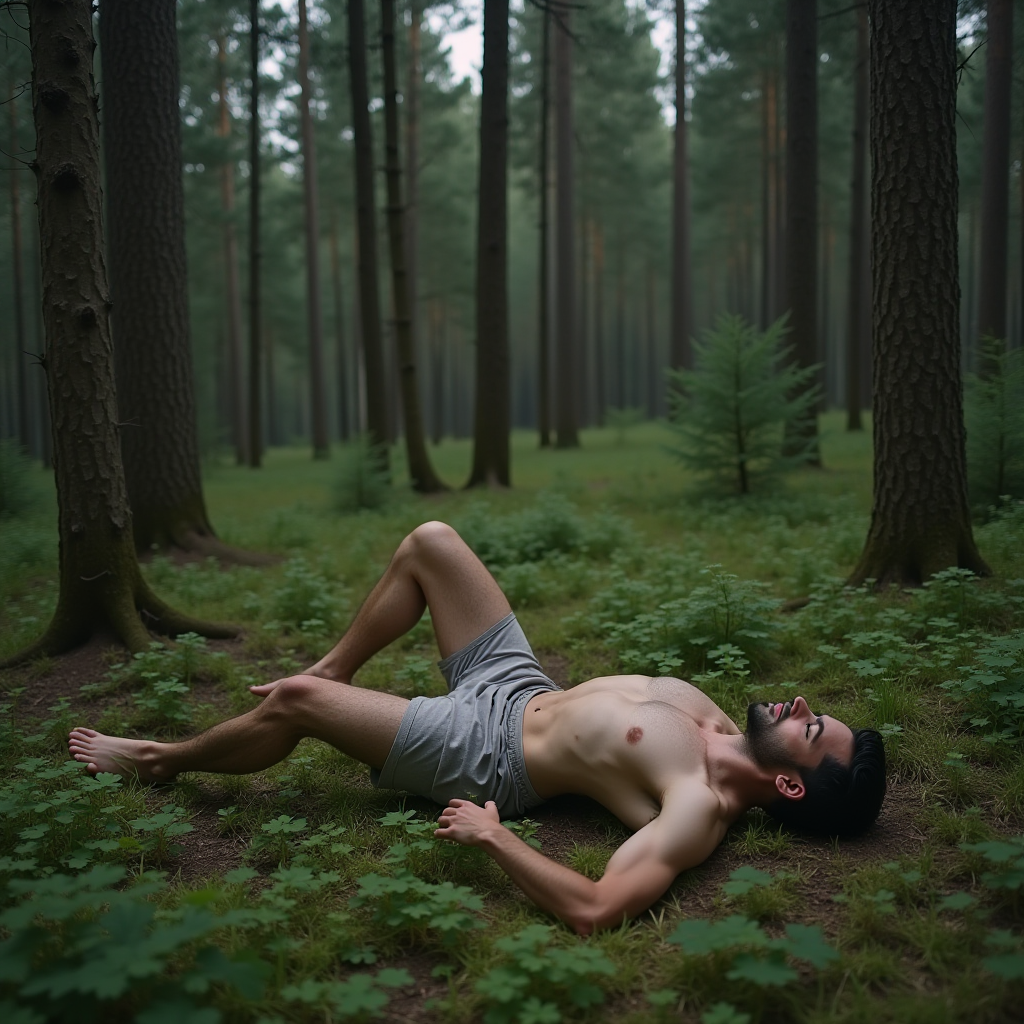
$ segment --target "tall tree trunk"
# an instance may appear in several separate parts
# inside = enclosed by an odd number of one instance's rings
[[[539,202],[538,309],[538,365],[537,388],[539,443],[541,448],[550,446],[550,392],[549,369],[550,364],[549,339],[550,318],[549,305],[550,270],[549,265],[549,163],[550,79],[550,31],[551,13],[545,5],[540,8],[542,20],[542,57],[539,126],[540,133],[538,177]]]
[[[576,332],[573,143],[571,10],[565,6],[556,29],[554,49],[556,125],[556,257],[558,346],[557,355],[556,447],[561,449],[578,447]]]
[[[395,50],[395,0],[382,0],[382,37],[384,77],[386,178],[388,201],[387,213],[392,274],[395,331],[406,449],[409,473],[414,489],[421,493],[435,493],[447,488],[434,472],[427,450],[422,418],[415,352],[411,330],[410,291],[405,262],[407,235],[402,201]]]
[[[28,452],[32,447],[31,407],[26,368],[26,343],[24,317],[24,293],[19,175],[21,170],[19,154],[21,150],[18,144],[18,122],[16,109],[15,88],[12,74],[9,90],[10,150],[8,158],[11,163],[10,178],[11,227],[14,315],[14,356],[16,367],[18,421],[18,437],[20,445]]]
[[[234,183],[235,165],[228,147],[231,132],[226,80],[226,49],[223,35],[219,35],[217,40],[218,52],[218,102],[219,118],[217,134],[224,140],[225,151],[220,170],[221,184],[221,207],[223,218],[223,245],[225,272],[225,299],[227,315],[227,339],[228,401],[237,465],[245,465],[248,461],[243,375],[242,317],[238,265],[238,250],[234,219],[235,193]]]
[[[685,0],[675,0],[676,28],[675,102],[676,120],[674,135],[672,293],[672,334],[670,350],[671,365],[678,369],[691,367],[690,336],[692,332],[692,294],[690,252],[690,212],[687,131],[685,115]]]
[[[330,217],[330,250],[334,321],[337,392],[337,406],[339,438],[344,444],[349,438],[348,360],[345,338],[343,299],[336,211],[332,205]]]
[[[594,312],[594,337],[593,342],[595,402],[594,415],[595,425],[601,428],[604,424],[607,398],[606,391],[606,358],[604,334],[604,253],[602,228],[595,222],[591,223],[593,238]]]
[[[864,550],[849,582],[877,581],[876,586],[920,584],[937,572],[955,565],[985,575],[989,571],[974,543],[967,499],[959,334],[959,287],[957,262],[956,61],[956,0],[872,0],[870,10],[873,305],[874,329],[874,497],[871,523]]]
[[[261,262],[262,256],[260,238],[260,129],[259,100],[259,0],[250,0],[250,144],[249,281],[249,349],[248,454],[250,467],[259,468],[262,464],[261,360]]]
[[[790,313],[791,341],[796,366],[803,368],[813,366],[817,360],[817,202],[818,184],[817,161],[817,0],[787,0],[786,93],[786,191],[785,268],[787,303]],[[821,465],[817,436],[817,409],[813,406],[800,420],[787,424],[787,451],[799,451],[810,441],[813,447],[812,465]]]
[[[483,50],[477,240],[476,301],[476,388],[473,465],[468,485],[510,486],[510,382],[508,341],[507,216],[508,108],[508,0],[484,0]]]
[[[320,283],[318,192],[314,133],[310,104],[312,99],[309,78],[309,48],[306,0],[298,0],[299,28],[299,65],[301,134],[302,140],[307,286],[307,305],[309,348],[309,371],[311,399],[313,457],[317,459],[328,458],[330,453],[329,434],[327,425]]]
[[[175,0],[153,0],[143,5],[130,0],[103,0],[99,25],[104,78],[103,94],[107,248],[113,304],[114,347],[122,455],[137,551],[170,546],[224,556],[240,556],[217,541],[205,508],[201,481],[189,323],[181,149]]]
[[[578,346],[579,361],[578,378],[579,426],[584,427],[589,426],[591,419],[590,384],[590,339],[589,320],[590,276],[589,218],[585,215],[579,220],[580,266],[579,280],[580,286]]]
[[[379,301],[374,173],[366,58],[365,17],[363,0],[348,0],[350,86],[352,98],[358,238],[359,307],[365,379],[367,432],[383,463],[387,465],[387,442],[389,433]]]
[[[866,283],[864,274],[867,227],[867,151],[869,96],[869,33],[867,7],[862,5],[857,12],[857,42],[856,49],[851,188],[848,305],[846,341],[846,380],[845,394],[848,432],[862,430],[861,410],[863,406],[860,372],[864,334],[862,319]]]
[[[981,201],[981,229],[978,326],[979,346],[978,370],[985,376],[993,370],[993,354],[983,339],[990,338],[1004,345],[1007,337],[1006,310],[1008,231],[1009,219],[1009,163],[1013,28],[1013,0],[987,0],[987,35]]]
[[[45,348],[42,301],[41,278],[41,249],[38,216],[33,219],[34,235],[34,248],[32,264],[32,297],[34,313],[34,330],[36,347],[39,354],[39,368],[42,372],[37,373],[37,404],[41,442],[41,456],[43,467],[50,470],[53,466],[53,444],[46,369],[44,356]]]
[[[54,616],[41,639],[6,663],[67,651],[99,631],[112,630],[133,652],[145,649],[151,640],[148,628],[173,635],[191,630],[210,636],[234,636],[235,627],[215,626],[180,615],[155,596],[142,578],[135,553],[130,508],[120,452],[114,362],[109,319],[110,303],[105,270],[99,160],[99,130],[93,78],[92,10],[90,0],[71,0],[57,5],[48,0],[31,0],[29,5],[36,146],[35,170],[41,247],[45,358],[53,421],[59,533],[59,596]]]
[[[409,50],[405,92],[403,96],[404,126],[406,157],[406,189],[404,214],[405,234],[406,279],[408,283],[409,323],[410,344],[418,366],[422,367],[425,363],[421,338],[421,317],[419,299],[418,257],[419,235],[419,159],[421,52],[421,28],[423,13],[421,0],[410,0]],[[425,381],[420,376],[421,407]]]

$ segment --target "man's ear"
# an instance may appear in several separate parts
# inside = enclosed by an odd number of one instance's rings
[[[791,777],[779,774],[776,778],[775,783],[776,788],[783,798],[794,800],[799,800],[804,797],[806,790],[804,785],[798,777]]]

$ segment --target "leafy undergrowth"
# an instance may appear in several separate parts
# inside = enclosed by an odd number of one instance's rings
[[[271,510],[248,526],[255,544],[282,554],[281,564],[258,570],[154,559],[145,570],[160,593],[189,610],[246,624],[243,642],[213,645],[189,636],[129,659],[112,651],[83,679],[68,659],[4,674],[0,709],[0,1017],[6,1022],[133,1020],[143,1022],[408,1020],[538,1024],[577,1020],[646,1022],[995,1021],[1014,1019],[1024,989],[1024,509],[1009,505],[978,529],[979,543],[999,575],[983,582],[950,570],[915,594],[848,591],[841,584],[867,529],[863,499],[797,477],[787,493],[750,502],[681,501],[676,487],[643,476],[645,451],[637,448],[637,485],[561,481],[538,494],[452,495],[423,508],[408,500],[341,520],[325,505]],[[459,527],[504,585],[536,648],[568,684],[613,671],[678,675],[696,682],[740,722],[748,702],[804,694],[815,708],[884,733],[890,764],[890,796],[879,826],[865,839],[837,845],[790,836],[757,812],[738,823],[708,864],[681,877],[650,914],[584,941],[535,909],[482,852],[436,842],[430,804],[370,788],[363,768],[321,743],[305,740],[284,763],[253,777],[182,776],[173,787],[145,787],[112,775],[86,776],[62,746],[68,727],[85,722],[115,733],[173,739],[254,705],[246,685],[297,671],[331,644],[405,532],[424,518],[444,518]],[[556,801],[514,826],[520,836],[585,874],[597,878],[625,832],[588,804]],[[409,696],[443,692],[428,618],[363,669],[357,682]],[[53,590],[34,555],[6,578],[6,650],[30,636],[52,608]],[[810,597],[799,613],[780,613],[783,598]]]

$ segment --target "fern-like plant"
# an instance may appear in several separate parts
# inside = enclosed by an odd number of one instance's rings
[[[391,495],[390,479],[386,459],[379,448],[375,447],[369,435],[363,433],[344,449],[340,460],[341,464],[335,485],[334,503],[337,510],[344,513],[356,512],[363,509],[377,509],[384,505]]]
[[[671,450],[687,468],[747,495],[755,481],[798,467],[814,456],[812,440],[795,452],[783,454],[783,429],[785,422],[797,422],[809,412],[819,400],[819,387],[809,385],[818,367],[799,368],[791,363],[791,348],[781,345],[787,327],[783,316],[762,333],[738,315],[722,315],[702,340],[694,343],[695,369],[669,371],[670,423],[680,442]]]

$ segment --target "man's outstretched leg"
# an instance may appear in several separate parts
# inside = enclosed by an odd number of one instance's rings
[[[162,743],[109,737],[86,728],[72,731],[68,745],[74,758],[87,764],[87,770],[137,774],[144,780],[167,780],[182,771],[245,773],[259,771],[285,758],[304,735],[318,738],[373,767],[382,767],[396,735],[408,701],[393,695],[359,688],[324,686],[321,678],[347,682],[371,656],[412,628],[428,605],[442,658],[464,647],[510,611],[509,604],[492,576],[453,529],[440,522],[425,523],[406,537],[339,644],[306,674],[249,688],[265,700],[258,708],[180,743]]]
[[[70,754],[92,773],[103,771],[137,776],[144,781],[167,781],[183,770],[240,774],[260,771],[282,761],[304,736],[320,739],[372,767],[382,768],[393,743],[409,700],[395,695],[356,687],[330,686],[317,677],[302,675],[278,680],[274,689],[256,709],[213,727],[192,739],[170,743],[110,737],[89,729],[77,728],[69,734]]]

